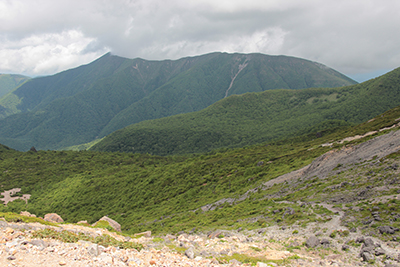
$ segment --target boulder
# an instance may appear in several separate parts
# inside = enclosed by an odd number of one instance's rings
[[[113,220],[106,216],[103,216],[99,221],[94,224],[95,226],[98,222],[103,221],[104,221],[108,222],[111,227],[116,231],[121,232],[121,225],[117,222],[114,220]]]
[[[310,248],[313,248],[318,246],[319,244],[320,246],[320,240],[315,236],[310,236],[306,241],[306,246]]]
[[[369,252],[362,252],[360,256],[363,258],[363,261],[369,262],[374,260],[375,259],[373,254],[372,254]]]
[[[383,233],[389,234],[393,234],[397,231],[400,231],[398,230],[400,229],[389,226],[381,226],[377,228],[381,234],[385,234]]]
[[[49,213],[44,216],[44,220],[50,222],[57,223],[61,223],[65,221],[57,214],[55,213]]]

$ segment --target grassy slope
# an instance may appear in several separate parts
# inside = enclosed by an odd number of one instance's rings
[[[315,134],[273,143],[232,150],[221,150],[192,157],[162,157],[125,153],[55,151],[19,152],[0,146],[0,168],[5,171],[0,172],[0,184],[4,190],[21,186],[23,193],[33,194],[27,206],[22,202],[11,202],[3,211],[27,210],[38,215],[42,215],[49,212],[56,212],[68,221],[74,222],[84,219],[93,222],[106,214],[115,219],[123,225],[123,229],[132,233],[147,230],[158,232],[189,230],[195,227],[202,228],[234,226],[258,227],[281,220],[281,214],[270,214],[270,220],[262,220],[254,225],[246,223],[246,218],[264,215],[267,210],[278,208],[282,205],[268,199],[260,201],[255,200],[263,195],[258,195],[237,205],[206,212],[189,212],[225,197],[235,197],[260,184],[278,176],[306,165],[330,148],[317,146],[319,144],[391,125],[400,117],[400,106],[378,117],[371,123],[365,123],[359,126],[331,132],[322,132],[322,137],[314,140]],[[293,205],[300,212],[294,217],[286,217],[283,223],[293,220],[308,222],[317,218],[308,216],[307,209]],[[278,185],[265,193],[273,194],[282,190],[284,185]],[[285,196],[276,198],[275,200],[296,200]],[[295,196],[307,196],[305,188]],[[328,212],[322,208],[321,213]],[[321,188],[324,184],[317,183]]]
[[[332,70],[309,61],[288,57],[273,57],[259,54],[249,55],[215,53],[206,55],[178,60],[150,61],[139,59],[127,59],[114,56],[108,54],[90,64],[73,69],[51,76],[33,79],[2,99],[10,105],[2,107],[3,114],[19,113],[1,120],[0,142],[21,150],[26,150],[33,146],[42,149],[58,149],[88,142],[130,124],[149,119],[163,117],[202,109],[224,97],[233,75],[247,58],[251,57],[249,64],[238,76],[229,93],[241,93],[249,91],[259,91],[275,88],[304,88],[310,86],[336,86],[355,82]]]
[[[292,90],[269,90],[264,92],[234,96],[224,99],[201,111],[155,120],[141,122],[130,126],[111,134],[95,145],[91,149],[97,151],[119,151],[139,153],[149,153],[159,155],[194,153],[204,152],[221,147],[239,147],[291,136],[324,122],[344,124],[338,120],[355,124],[366,120],[400,104],[400,69],[396,69],[387,75],[356,85],[341,88]]]

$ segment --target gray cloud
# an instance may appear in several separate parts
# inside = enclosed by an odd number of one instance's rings
[[[400,9],[400,2],[396,0],[303,0],[265,0],[261,1],[251,0],[200,0],[194,1],[172,0],[168,1],[144,0],[106,0],[102,1],[88,0],[35,0],[0,1],[0,56],[4,59],[0,63],[0,71],[22,73],[34,75],[49,74],[90,62],[106,52],[111,50],[114,54],[131,58],[138,57],[149,59],[174,59],[217,51],[251,53],[282,54],[300,57],[320,62],[349,75],[359,75],[363,73],[375,73],[381,69],[389,70],[400,66],[400,37],[396,34],[400,19],[396,12]]]

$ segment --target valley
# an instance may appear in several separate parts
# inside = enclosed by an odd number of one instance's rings
[[[0,205],[0,254],[0,263],[29,266],[40,261],[43,266],[165,266],[398,266],[400,261],[400,130],[400,69],[360,84],[355,84],[331,69],[295,58],[237,54],[214,53],[175,61],[128,60],[108,54],[90,64],[52,76],[29,80],[0,99],[0,104],[6,111],[0,121],[0,186],[4,204]],[[279,64],[282,60],[290,65],[305,64],[308,68],[291,70]],[[323,86],[333,78],[340,87]],[[268,76],[277,84],[266,86],[264,81]],[[58,221],[47,219],[49,214],[63,218]],[[80,150],[61,150],[67,147],[80,146]],[[312,83],[322,88],[305,88]],[[315,72],[314,68],[323,69],[328,72]],[[274,70],[267,74],[265,66]],[[309,75],[326,79],[310,79]]]

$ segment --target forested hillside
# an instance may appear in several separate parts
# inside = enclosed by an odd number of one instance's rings
[[[33,146],[39,149],[59,149],[88,142],[104,136],[116,130],[140,121],[200,110],[227,96],[249,92],[259,92],[277,88],[300,89],[311,87],[333,87],[354,84],[353,80],[321,64],[297,58],[282,56],[270,56],[259,54],[239,54],[213,53],[200,56],[184,58],[177,60],[151,61],[140,59],[128,59],[108,54],[89,64],[50,76],[32,79],[7,96],[0,100],[0,124],[0,142],[19,150],[26,150]]]
[[[292,136],[311,131],[317,132],[327,126],[353,125],[369,119],[400,104],[400,68],[380,77],[357,85],[338,88],[315,88],[299,90],[270,90],[259,93],[250,93],[242,95],[228,97],[201,111],[155,120],[141,122],[130,126],[111,134],[95,145],[90,149],[98,151],[116,151],[162,155],[196,153],[209,151],[213,149],[225,147],[239,147]]]
[[[398,107],[356,127],[348,127],[341,129],[321,131],[317,139],[315,133],[299,137],[237,149],[225,149],[195,156],[174,156],[164,157],[142,154],[86,151],[37,151],[19,152],[0,145],[0,184],[3,190],[21,188],[21,194],[32,194],[27,204],[21,200],[15,200],[6,206],[0,205],[0,211],[19,211],[26,210],[39,216],[55,211],[70,223],[88,219],[91,224],[107,214],[122,224],[123,230],[132,233],[150,230],[154,233],[164,232],[168,233],[186,230],[219,227],[236,229],[240,227],[256,228],[272,225],[300,224],[318,220],[329,220],[326,216],[327,209],[315,209],[313,213],[308,213],[308,206],[301,206],[295,201],[325,201],[336,198],[335,192],[341,197],[355,196],[368,185],[380,186],[394,179],[380,160],[377,154],[364,155],[364,159],[373,159],[363,163],[361,167],[362,174],[350,174],[355,176],[352,183],[334,192],[330,187],[348,180],[346,169],[352,170],[353,166],[347,166],[344,161],[334,165],[335,169],[342,167],[343,174],[334,170],[332,178],[314,177],[305,180],[299,179],[289,183],[279,183],[271,187],[266,187],[265,191],[255,189],[279,176],[302,168],[327,151],[331,151],[331,155],[342,148],[349,153],[353,150],[351,146],[384,133],[378,132],[366,138],[344,143],[339,142],[344,138],[362,134],[399,124],[400,108]],[[398,190],[397,185],[391,185],[388,190],[370,190],[379,195],[391,194]],[[369,174],[375,179],[359,179],[370,170],[365,168],[372,168],[377,174]],[[296,209],[295,213],[284,216],[285,207]],[[398,143],[387,142],[387,147],[396,148]],[[248,198],[241,198],[249,189]],[[233,199],[243,199],[233,203]],[[398,159],[396,152],[392,157]],[[328,142],[332,144],[322,146]],[[271,212],[283,208],[278,212]]]

